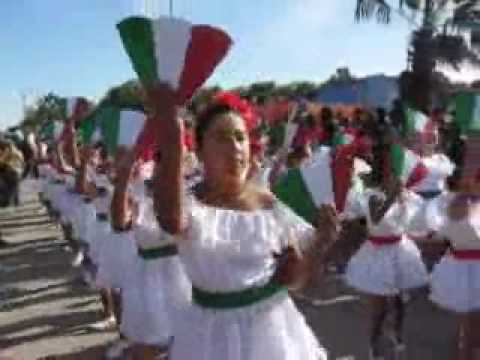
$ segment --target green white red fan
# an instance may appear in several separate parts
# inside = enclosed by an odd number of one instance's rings
[[[190,98],[198,88],[204,84],[227,53],[232,43],[231,39],[223,30],[207,25],[195,25],[185,20],[176,18],[162,17],[155,19],[151,19],[144,17],[128,17],[117,25],[124,47],[141,82],[147,87],[158,81],[168,82],[177,93],[179,103],[183,103]]]

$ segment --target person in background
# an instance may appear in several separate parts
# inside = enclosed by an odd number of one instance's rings
[[[396,130],[397,134],[403,134],[405,126],[405,116],[402,103],[400,99],[397,99],[393,102],[392,109],[389,114],[390,120],[391,118],[391,123],[395,130]]]
[[[450,248],[437,263],[432,271],[430,283],[431,287],[430,300],[441,309],[449,311],[455,318],[457,328],[456,341],[456,355],[450,358],[460,360],[471,360],[480,359],[480,285],[480,226],[478,220],[480,216],[479,186],[478,178],[472,176],[472,171],[477,172],[479,167],[477,160],[459,163],[453,176],[449,179],[450,189],[428,203],[424,215],[430,230],[435,231],[435,236],[427,240],[441,244],[445,242],[450,243]],[[459,150],[465,154],[465,150]]]
[[[11,141],[4,139],[0,139],[0,168],[1,176],[6,188],[6,196],[3,200],[3,205],[8,206],[12,205],[17,206],[19,205],[19,186],[25,163],[24,162],[24,158],[22,154]]]
[[[388,164],[385,154],[389,152],[389,145],[394,141],[391,134],[381,146],[377,145],[373,151],[372,171],[366,179],[366,188],[357,199],[358,205],[356,211],[351,211],[347,219],[365,218],[368,232],[368,239],[349,261],[345,276],[346,284],[367,296],[370,309],[370,360],[384,359],[381,344],[382,336],[387,334],[384,330],[385,320],[390,312],[394,316],[393,333],[389,338],[394,346],[394,351],[397,358],[405,352],[405,344],[403,340],[403,328],[406,311],[403,296],[411,290],[425,286],[428,281],[427,269],[422,261],[420,252],[410,236],[412,232],[425,230],[426,226],[418,220],[423,208],[423,200],[413,192],[409,190],[389,171],[384,171]]]
[[[35,175],[39,173],[35,173],[35,166],[36,150],[34,147],[34,140],[33,143],[29,137],[34,134],[30,134],[22,137],[23,138],[18,138],[17,142],[17,146],[18,150],[22,153],[24,161],[24,168],[21,176],[23,180],[26,177],[31,174]]]
[[[323,107],[320,114],[321,124],[321,128],[322,130],[317,139],[318,145],[331,146],[333,142],[335,134],[337,130],[337,125],[335,122],[334,114],[331,108],[327,107]]]
[[[439,142],[437,137],[434,141],[430,142],[424,143],[421,149],[422,157],[422,161],[428,169],[428,176],[412,189],[425,199],[431,199],[437,197],[447,189],[447,178],[454,174],[455,164],[443,153],[439,147]]]

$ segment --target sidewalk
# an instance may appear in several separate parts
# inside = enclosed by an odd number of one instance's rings
[[[13,354],[15,359],[62,359],[66,360],[81,359],[101,359],[106,344],[115,338],[115,334],[91,334],[85,332],[85,326],[99,319],[100,303],[96,294],[86,289],[75,281],[76,275],[70,264],[72,254],[65,251],[66,242],[62,239],[62,235],[57,226],[51,222],[45,210],[32,193],[33,182],[27,180],[22,186],[22,206],[15,210],[9,209],[0,209],[0,229],[3,239],[9,243],[8,247],[0,248],[0,348]]]

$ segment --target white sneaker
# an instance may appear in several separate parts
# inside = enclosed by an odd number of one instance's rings
[[[113,315],[105,319],[92,324],[88,326],[88,328],[94,331],[102,332],[105,331],[111,331],[117,328],[117,323],[115,318]]]
[[[83,251],[79,251],[76,255],[75,257],[72,261],[72,266],[74,267],[78,267],[83,263],[84,259],[84,255]]]
[[[123,355],[123,354],[130,346],[131,345],[129,341],[125,339],[119,339],[110,347],[108,349],[105,354],[106,359],[114,359],[118,358]]]
[[[404,342],[400,342],[396,337],[391,337],[391,339],[393,346],[393,352],[394,356],[393,359],[396,360],[402,360],[403,357],[406,350],[406,346]]]
[[[168,353],[162,353],[157,355],[156,355],[154,359],[157,360],[167,360],[168,358]]]

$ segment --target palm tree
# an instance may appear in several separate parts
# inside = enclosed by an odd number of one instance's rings
[[[437,65],[448,65],[458,70],[465,60],[476,65],[480,65],[480,38],[478,29],[480,29],[480,7],[477,0],[400,0],[395,8],[385,0],[357,0],[355,15],[357,21],[368,20],[374,16],[379,23],[390,23],[392,11],[397,10],[402,14],[405,7],[422,14],[422,22],[412,34],[408,51],[408,69],[401,75],[399,84],[402,100],[423,111],[429,111],[432,105],[432,100],[438,87],[438,77],[435,71]],[[471,44],[467,39],[466,34],[471,36]]]

